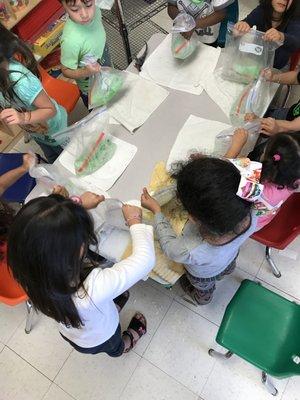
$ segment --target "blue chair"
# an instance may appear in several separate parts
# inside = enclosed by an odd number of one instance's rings
[[[3,193],[2,198],[8,202],[14,202],[23,203],[25,199],[30,192],[35,187],[36,183],[35,179],[30,176],[28,172],[16,182]],[[0,176],[7,172],[22,165],[23,161],[23,153],[0,153]]]

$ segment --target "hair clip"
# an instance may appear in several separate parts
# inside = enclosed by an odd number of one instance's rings
[[[281,160],[281,155],[277,153],[273,155],[273,161],[277,162]]]

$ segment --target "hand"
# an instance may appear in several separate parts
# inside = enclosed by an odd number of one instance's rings
[[[12,108],[6,108],[8,109],[4,109],[0,114],[0,118],[8,125],[23,124],[25,121],[25,113],[21,112],[19,112],[16,110]]]
[[[263,118],[261,121],[261,132],[267,135],[273,135],[279,132],[279,127],[277,122],[274,118],[268,117],[270,118]]]
[[[238,33],[242,33],[244,34],[249,32],[251,28],[250,26],[247,22],[243,21],[241,21],[237,22],[234,26],[234,29],[238,31]]]
[[[29,169],[37,163],[37,159],[35,155],[27,153],[23,155],[23,162],[22,167],[26,172],[30,170]]]
[[[105,200],[105,197],[102,195],[98,195],[94,193],[87,191],[80,196],[82,202],[82,206],[86,209],[91,209],[96,208],[99,204]]]
[[[193,34],[195,30],[195,28],[190,31],[186,32],[181,32],[181,34],[186,40],[190,40],[190,39]]]
[[[89,76],[99,73],[101,69],[101,65],[100,64],[96,62],[96,63],[86,65],[85,70],[86,68],[87,76]]]
[[[262,72],[262,76],[268,81],[272,82],[274,77],[274,73],[271,68],[264,68]]]
[[[57,186],[54,186],[52,193],[55,194],[61,195],[62,196],[66,198],[69,198],[69,193],[65,187],[60,185],[55,185]]]
[[[144,188],[141,197],[141,206],[147,209],[155,214],[161,212],[161,208],[159,204],[148,192],[146,188]]]
[[[285,37],[283,33],[278,31],[278,30],[274,28],[271,28],[264,34],[263,38],[265,41],[280,42],[284,42]]]
[[[129,227],[135,224],[140,224],[142,220],[142,211],[140,207],[133,206],[131,205],[125,204],[122,206],[122,210],[124,218],[126,222]]]
[[[246,113],[244,116],[244,121],[247,122],[251,122],[259,118],[258,117],[256,114],[252,113]]]
[[[235,130],[232,138],[232,143],[238,144],[240,147],[244,146],[247,141],[248,136],[248,132],[246,129],[242,128],[239,128]]]

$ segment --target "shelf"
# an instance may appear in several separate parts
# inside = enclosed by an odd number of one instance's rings
[[[31,10],[35,8],[42,0],[29,0],[29,2],[27,6],[23,9],[19,11],[15,12],[16,18],[16,20],[13,16],[7,21],[1,20],[1,22],[7,29],[11,29],[12,28],[20,22],[27,14],[31,12]]]

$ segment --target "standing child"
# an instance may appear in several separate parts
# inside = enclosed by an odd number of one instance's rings
[[[224,47],[225,44],[227,24],[229,21],[235,23],[238,18],[238,0],[168,0],[168,14],[174,20],[180,12],[185,12],[191,15],[195,20],[196,24],[196,28],[193,30],[184,34],[184,35],[188,40],[195,31],[201,42],[215,46]]]
[[[279,210],[281,206],[295,191],[299,191],[300,177],[300,132],[295,132],[291,133],[281,133],[273,135],[268,141],[264,151],[261,157],[262,166],[260,182],[264,185],[263,191],[260,199],[256,202],[255,206],[259,216],[256,230],[259,230],[269,223],[275,216]],[[235,158],[239,153],[247,140],[247,132],[243,129],[238,129],[234,135],[232,145],[225,156]]]
[[[81,98],[88,109],[88,100],[89,78],[92,75],[100,71],[100,64],[103,66],[110,66],[111,64],[108,49],[106,45],[106,34],[103,25],[101,11],[95,4],[95,0],[60,0],[69,16],[64,27],[61,42],[61,55],[62,73],[68,78],[76,80],[81,93]],[[85,65],[84,60],[86,56],[91,56],[99,62],[93,64]]]
[[[141,208],[123,205],[123,213],[129,227],[133,245],[132,255],[111,267],[103,269],[90,258],[89,246],[97,242],[94,232],[92,220],[87,212],[81,205],[56,194],[32,200],[24,206],[15,219],[10,229],[8,252],[8,260],[16,280],[24,287],[35,308],[57,321],[61,335],[67,341],[79,352],[89,354],[104,352],[113,357],[117,357],[133,348],[136,343],[146,332],[146,319],[141,313],[136,313],[122,336],[118,312],[124,303],[118,309],[113,300],[149,273],[155,262],[153,238],[153,228],[141,223]],[[104,199],[99,196],[95,206]]]
[[[288,63],[290,56],[300,48],[300,17],[298,0],[260,0],[259,5],[242,21],[238,22],[235,26],[240,32],[247,33],[255,25],[259,31],[265,32],[265,40],[278,43],[282,42],[284,44],[276,50],[274,63],[274,67],[280,69],[286,66]]]
[[[197,305],[205,305],[211,301],[218,280],[233,272],[240,247],[255,230],[257,218],[251,211],[251,204],[237,195],[241,180],[240,171],[229,161],[211,157],[199,156],[181,167],[174,177],[177,181],[177,196],[190,217],[181,235],[177,237],[169,222],[163,214],[157,201],[151,197],[145,188],[142,197],[142,205],[154,213],[155,228],[156,234],[163,252],[172,260],[184,264],[186,271],[180,282],[190,301]]]
[[[59,146],[51,136],[55,133],[63,129],[67,126],[67,114],[64,108],[59,105],[52,99],[47,94],[44,90],[37,74],[37,65],[31,52],[26,48],[24,44],[21,46],[18,38],[10,33],[9,40],[6,32],[0,29],[0,106],[1,108],[0,119],[8,125],[20,125],[24,131],[29,133],[41,147],[47,159],[50,163],[54,162],[63,149]],[[28,69],[20,62],[16,60],[17,55],[19,59],[25,58]]]

